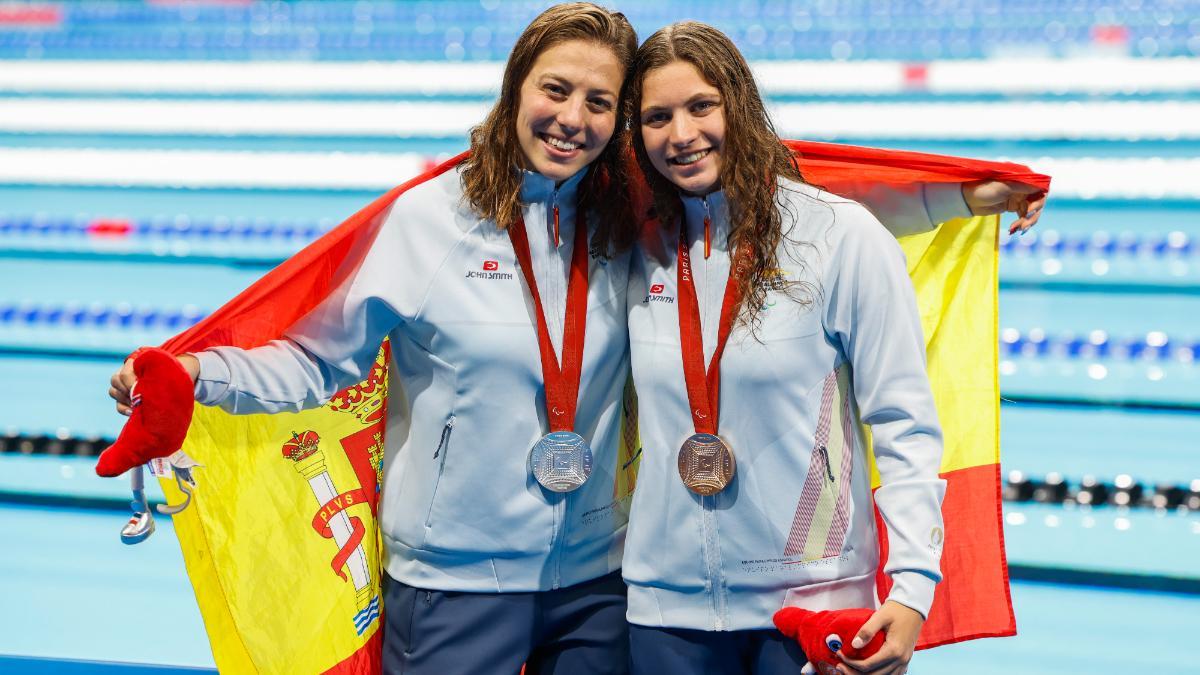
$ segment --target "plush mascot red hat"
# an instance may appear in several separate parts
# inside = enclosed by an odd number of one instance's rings
[[[176,357],[159,348],[143,348],[132,353],[133,369],[137,379],[130,396],[133,411],[114,444],[101,454],[96,465],[96,474],[105,477],[114,477],[159,457],[167,457],[181,448],[192,418],[194,399],[192,378]]]
[[[815,612],[796,607],[786,607],[775,613],[773,618],[775,625],[781,632],[799,643],[808,661],[801,672],[805,674],[835,675],[835,666],[841,662],[835,654],[839,651],[848,658],[857,659],[866,658],[878,652],[884,643],[885,633],[880,630],[865,646],[855,649],[850,642],[875,611],[863,608]]]

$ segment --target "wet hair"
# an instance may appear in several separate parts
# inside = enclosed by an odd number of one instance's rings
[[[763,102],[748,63],[730,39],[715,28],[699,22],[679,22],[657,31],[640,46],[626,82],[625,103],[631,141],[639,166],[652,192],[654,213],[664,227],[672,227],[683,214],[678,188],[651,165],[642,136],[640,117],[644,80],[650,72],[679,61],[693,65],[710,85],[719,91],[726,128],[721,148],[720,186],[729,205],[731,222],[730,246],[750,259],[737,277],[739,306],[738,323],[756,326],[769,289],[778,287],[776,252],[785,234],[780,206],[777,202],[778,177],[803,182],[794,154],[780,141]],[[802,284],[784,289],[799,302],[808,304],[812,294],[800,294],[808,285]]]
[[[516,132],[516,121],[522,86],[536,60],[545,50],[568,41],[581,40],[611,50],[621,67],[622,74],[627,72],[637,47],[637,35],[624,15],[587,2],[556,4],[540,14],[526,28],[517,40],[505,66],[499,98],[485,119],[470,131],[470,155],[460,170],[465,199],[479,216],[495,221],[500,228],[506,228],[519,218],[521,210],[519,197],[522,180],[519,169],[526,163]],[[579,188],[580,208],[597,215],[592,241],[593,251],[606,252],[613,241],[615,224],[630,220],[628,200],[607,198],[610,190],[623,191],[626,173],[621,169],[623,144],[614,140],[621,135],[620,106],[618,102],[618,123],[614,130],[614,137],[591,165]]]

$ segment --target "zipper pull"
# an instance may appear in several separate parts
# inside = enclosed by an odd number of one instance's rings
[[[451,416],[447,421],[444,427],[436,450],[433,456],[434,460],[438,458],[442,449],[443,449],[454,426],[456,418],[455,416]]]
[[[707,195],[701,199],[705,210],[705,215],[703,220],[704,232],[704,257],[706,260],[710,257],[711,251],[711,222]]]
[[[824,461],[824,466],[828,480],[831,483],[836,482],[830,465],[829,456],[826,446],[820,446],[819,451]]]
[[[559,221],[559,209],[557,200],[558,188],[555,188],[552,194],[553,233],[554,237],[555,247],[558,248],[561,244],[560,240]]]

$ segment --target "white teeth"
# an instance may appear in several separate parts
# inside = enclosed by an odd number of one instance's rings
[[[565,151],[572,151],[578,148],[579,144],[561,140],[547,135],[543,138],[552,146]]]
[[[672,161],[678,165],[688,165],[697,162],[709,153],[709,150],[704,150],[687,155],[676,157]]]

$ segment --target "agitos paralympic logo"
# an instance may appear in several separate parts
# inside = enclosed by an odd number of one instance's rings
[[[472,270],[468,270],[465,275],[465,278],[472,279],[501,280],[511,280],[515,276],[510,272],[506,272],[500,271],[500,263],[496,260],[484,260],[482,263],[482,271]]]

